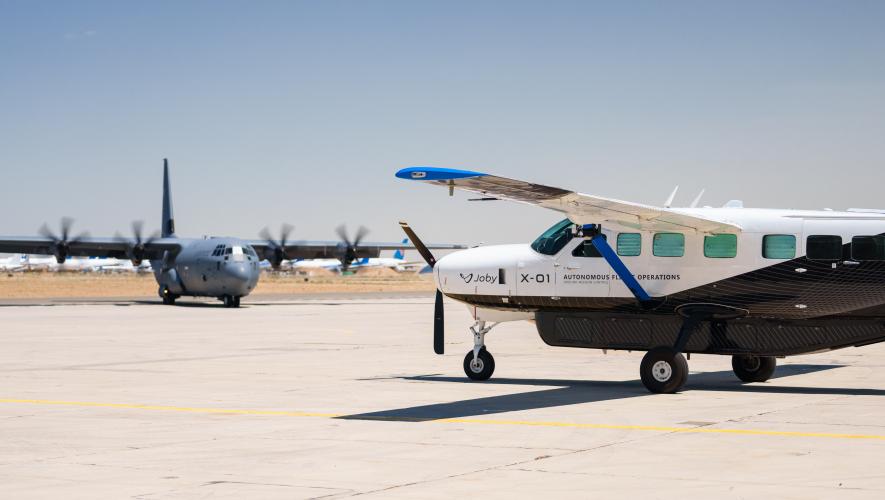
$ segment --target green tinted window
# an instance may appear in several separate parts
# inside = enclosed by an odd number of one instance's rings
[[[681,233],[656,233],[653,238],[653,255],[661,257],[682,257],[684,254],[684,235]]]
[[[795,258],[796,252],[796,237],[793,235],[766,235],[763,237],[762,252],[763,257],[769,259],[791,259]]]
[[[717,234],[704,237],[704,256],[710,258],[732,258],[736,257],[737,249],[737,236],[734,234]]]
[[[564,219],[547,230],[532,243],[531,248],[537,252],[546,255],[555,255],[573,238],[572,228],[574,224],[568,219]]]
[[[639,256],[641,253],[641,233],[620,233],[617,238],[617,253],[621,256]]]

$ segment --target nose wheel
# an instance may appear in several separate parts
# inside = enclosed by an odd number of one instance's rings
[[[466,355],[463,364],[465,373],[471,380],[480,381],[488,380],[493,374],[495,367],[495,362],[493,356],[483,346],[476,357],[471,349]]]
[[[465,373],[471,380],[480,381],[488,380],[493,374],[495,367],[495,362],[493,357],[486,348],[484,342],[485,334],[489,332],[496,324],[487,325],[485,321],[478,321],[470,329],[474,338],[474,348],[466,354],[463,364]]]
[[[229,308],[236,308],[240,307],[240,297],[228,295],[222,297],[223,304],[224,302],[224,307]]]

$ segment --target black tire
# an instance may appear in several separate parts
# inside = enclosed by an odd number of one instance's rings
[[[732,365],[735,375],[741,380],[746,383],[757,382],[764,382],[771,378],[776,368],[776,359],[771,356],[736,356],[732,356]]]
[[[222,299],[225,308],[230,308],[234,307],[235,301],[234,297],[233,297],[229,295],[224,295]]]
[[[173,294],[166,288],[164,287],[160,294],[164,305],[174,305],[177,297]]]
[[[495,368],[495,364],[493,356],[483,347],[480,351],[477,357],[477,365],[473,364],[474,358],[472,350],[468,352],[464,359],[463,365],[465,373],[471,380],[478,381],[488,380],[492,375]]]
[[[241,297],[237,296],[238,297],[234,297],[234,302],[233,307],[238,308],[240,307],[241,299]]]
[[[640,367],[640,374],[642,382],[649,391],[655,393],[674,393],[680,390],[687,380],[688,372],[688,366],[684,356],[670,347],[661,346],[648,351],[642,360]]]

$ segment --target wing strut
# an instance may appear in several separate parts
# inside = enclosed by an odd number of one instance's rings
[[[635,297],[643,305],[651,304],[652,300],[623,262],[602,236],[601,230],[601,226],[595,225],[584,225],[583,229],[585,236],[592,234],[591,242],[594,246],[613,269]]]

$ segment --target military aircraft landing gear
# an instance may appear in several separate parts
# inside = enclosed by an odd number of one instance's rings
[[[776,366],[776,359],[771,356],[751,356],[753,355],[740,356],[736,355],[732,357],[732,364],[735,375],[744,382],[763,382],[768,380],[774,373]]]
[[[489,353],[485,346],[484,340],[485,334],[489,332],[496,324],[488,325],[483,321],[478,321],[470,329],[474,337],[474,348],[466,354],[463,365],[465,373],[471,380],[480,381],[488,380],[492,375],[495,368],[495,364],[493,356]]]
[[[160,291],[160,295],[162,299],[164,305],[174,305],[176,300],[178,296],[172,293],[169,288],[164,286]]]
[[[224,307],[229,308],[236,308],[240,307],[240,297],[228,295],[226,295],[221,298],[224,304]]]

